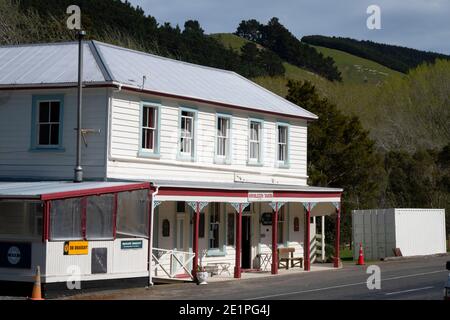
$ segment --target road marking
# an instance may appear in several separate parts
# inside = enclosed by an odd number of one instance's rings
[[[419,288],[407,290],[394,292],[387,293],[384,295],[394,295],[398,294],[414,292],[424,290],[435,288],[433,286],[429,286],[427,287]]]
[[[364,281],[364,282],[353,283],[334,286],[322,288],[306,290],[293,292],[276,294],[252,298],[244,299],[247,300],[258,300],[270,298],[300,294],[313,292],[324,291],[328,290],[341,288],[362,285],[362,284],[366,285],[368,281]],[[409,275],[393,277],[382,279],[382,281],[380,282],[400,279],[420,276],[425,275],[447,272],[449,271],[445,270],[440,270],[438,271],[433,271],[424,273],[420,273]]]

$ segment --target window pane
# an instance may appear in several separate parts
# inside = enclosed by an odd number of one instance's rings
[[[58,102],[51,102],[50,117],[50,122],[60,122],[60,103]]]
[[[50,220],[51,224],[50,236],[52,240],[75,240],[82,239],[81,222],[81,198],[74,199],[56,200],[51,202]]]
[[[113,221],[114,199],[114,195],[108,194],[109,195],[95,196],[87,197],[86,227],[86,238],[90,240],[99,239],[113,239]]]
[[[177,202],[177,212],[180,213],[185,212],[186,208],[186,203],[184,202]]]
[[[57,124],[54,124],[50,125],[50,144],[53,145],[58,145],[59,143],[59,125]]]
[[[41,203],[31,202],[11,202],[0,202],[0,237],[17,239],[32,238],[40,238],[42,235],[42,223],[43,211]]]
[[[50,124],[42,124],[40,125],[39,126],[39,144],[42,145],[49,145],[50,143]]]
[[[214,203],[211,205],[210,220],[210,228],[209,241],[210,245],[209,248],[214,249],[220,248],[219,247],[219,241],[220,235],[219,237],[220,217],[220,204],[218,203]]]
[[[140,191],[126,192],[118,193],[117,229],[117,237],[148,237],[149,204],[148,197],[148,190],[138,190]]]
[[[227,245],[230,246],[234,246],[235,244],[234,233],[235,235],[235,214],[231,213],[232,214],[228,214],[227,225]]]
[[[50,111],[49,102],[42,102],[40,103],[39,104],[39,121],[40,123],[45,122],[49,122],[50,120]]]
[[[199,222],[199,238],[204,238],[205,236],[205,215],[204,213],[200,213]]]

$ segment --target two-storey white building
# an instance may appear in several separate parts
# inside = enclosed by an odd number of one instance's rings
[[[123,227],[122,239],[142,239],[141,254],[137,254],[128,262],[134,264],[127,273],[127,261],[110,260],[105,276],[92,275],[90,261],[81,272],[85,280],[143,276],[146,272],[154,276],[167,275],[171,277],[195,274],[199,268],[215,264],[233,271],[235,277],[240,277],[242,270],[270,270],[277,274],[278,265],[277,248],[295,248],[295,257],[304,257],[304,270],[309,270],[315,244],[316,217],[333,215],[339,219],[342,190],[307,186],[307,143],[308,123],[317,119],[315,115],[232,72],[182,62],[93,41],[84,43],[83,149],[82,164],[86,180],[107,183],[150,183],[151,194],[147,220],[140,216],[142,223],[131,222]],[[0,228],[0,241],[22,241],[23,232],[19,226],[23,222],[16,220],[4,203],[19,198],[30,182],[72,181],[76,149],[77,61],[77,43],[56,43],[0,47],[0,180],[0,222],[10,227]],[[119,218],[128,214],[117,205],[111,206],[107,236],[87,237],[85,230],[90,228],[89,210],[72,210],[66,224],[67,234],[53,238],[57,230],[57,219],[68,212],[52,212],[44,206],[37,237],[47,248],[47,271],[44,275],[44,282],[61,281],[66,267],[74,261],[63,255],[62,247],[67,241],[86,240],[93,249],[97,243],[123,241],[117,231]],[[82,183],[72,197],[66,195],[65,200],[82,199]],[[124,248],[119,244],[110,247],[107,255],[116,255]],[[144,230],[149,225],[152,241],[146,241],[149,236],[135,230]],[[7,273],[0,265],[0,280],[8,280]],[[147,263],[149,252],[154,253],[150,269]]]

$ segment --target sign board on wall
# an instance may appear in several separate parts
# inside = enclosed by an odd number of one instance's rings
[[[272,202],[273,200],[273,193],[255,192],[249,192],[248,195],[248,201],[251,202]]]
[[[31,243],[22,243],[4,242],[0,242],[0,267],[4,268],[27,269],[31,269]]]
[[[141,240],[134,240],[128,241],[128,240],[126,241],[121,241],[121,248],[122,250],[137,249],[142,249],[143,247],[143,241]]]
[[[64,244],[64,255],[88,255],[88,242],[86,241],[66,241]]]

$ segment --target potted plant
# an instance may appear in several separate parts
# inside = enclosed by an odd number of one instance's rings
[[[199,285],[205,285],[207,284],[208,276],[208,272],[206,272],[206,268],[200,265],[198,268],[197,273],[197,280]]]
[[[207,254],[207,250],[203,250],[201,255],[200,258],[200,263],[197,270],[197,274],[196,277],[199,285],[203,285],[207,284],[208,276],[208,272],[206,271],[206,267],[203,266],[203,259],[206,255]]]

